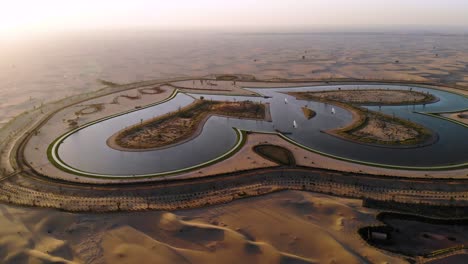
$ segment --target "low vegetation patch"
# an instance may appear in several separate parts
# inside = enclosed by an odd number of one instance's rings
[[[142,88],[138,90],[141,94],[160,94],[164,92],[164,91],[166,91],[159,86],[155,86],[157,87]]]
[[[85,106],[81,109],[75,112],[75,115],[79,116],[80,115],[87,115],[99,112],[103,110],[104,108],[104,104],[90,104],[92,105],[87,105]]]
[[[116,87],[120,85],[120,84],[113,82],[101,79],[97,79],[97,82],[103,85],[111,87]]]
[[[437,101],[436,97],[429,93],[424,93],[412,90],[380,89],[354,89],[352,90],[336,90],[324,91],[302,92],[298,92],[290,93],[300,99],[311,100],[317,100],[336,101],[344,103],[366,105],[397,105],[420,104],[431,103]]]
[[[293,155],[292,152],[285,148],[279,146],[273,145],[258,145],[254,147],[254,151],[261,156],[265,158],[281,165],[290,166],[294,166],[296,163]]]
[[[233,75],[229,75],[225,74],[227,75],[220,75],[216,76],[216,80],[232,81],[240,79],[237,77],[239,76]]]
[[[305,106],[300,108],[302,109],[304,115],[307,119],[311,119],[316,116],[316,112],[309,108]]]

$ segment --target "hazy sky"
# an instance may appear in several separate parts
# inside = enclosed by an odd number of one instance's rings
[[[20,33],[80,29],[92,29],[131,27],[148,27],[172,29],[177,28],[192,28],[275,27],[333,25],[454,25],[468,26],[468,0],[340,0],[199,0],[78,0],[74,1],[60,0],[0,0],[0,33]]]

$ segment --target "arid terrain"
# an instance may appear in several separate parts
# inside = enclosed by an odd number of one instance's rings
[[[375,217],[377,211],[363,208],[359,200],[344,199],[311,193],[288,191],[261,197],[245,199],[222,205],[212,206],[200,209],[170,212],[159,211],[135,213],[87,214],[75,214],[46,209],[39,209],[0,205],[0,261],[6,264],[29,263],[145,263],[149,260],[155,263],[238,263],[240,259],[245,263],[405,263],[402,258],[386,254],[373,248],[360,239],[356,231],[358,227],[378,223]]]
[[[193,187],[182,191],[174,189],[176,193],[153,200],[146,198],[156,194],[162,190],[151,190],[151,184],[140,189],[120,191],[113,190],[107,195],[101,190],[80,190],[43,182],[14,174],[2,178],[2,191],[8,192],[8,199],[17,203],[48,207],[58,207],[79,211],[101,211],[150,210],[157,207],[161,211],[99,214],[58,212],[51,209],[32,209],[1,206],[8,222],[4,225],[17,225],[19,229],[6,229],[5,248],[10,249],[4,255],[4,263],[14,263],[20,261],[33,263],[38,257],[48,262],[69,260],[78,263],[130,263],[152,258],[165,262],[217,263],[220,258],[238,260],[234,256],[243,258],[246,263],[319,263],[325,262],[374,263],[382,262],[399,263],[416,256],[403,256],[376,249],[362,241],[356,231],[361,227],[380,223],[374,218],[379,211],[363,208],[360,199],[353,200],[299,191],[284,191],[253,198],[249,197],[278,190],[285,184],[290,184],[293,190],[304,190],[306,182],[288,180],[279,170],[276,176],[279,183],[271,185],[264,182],[246,182],[246,187],[233,182],[234,187],[210,196],[193,198],[204,193],[203,188]],[[411,201],[423,194],[427,201],[446,202],[448,194],[464,201],[464,191],[440,186],[442,193],[426,189],[415,192],[403,193],[399,190],[413,188],[413,182],[393,184],[374,179],[373,187],[362,185],[362,181],[372,184],[368,176],[354,177],[349,172],[359,173],[363,171],[379,175],[414,177],[438,176],[453,178],[453,171],[420,171],[410,172],[366,166],[340,161],[301,149],[273,134],[251,133],[244,148],[230,158],[209,167],[176,176],[181,179],[203,177],[219,173],[276,166],[274,159],[280,159],[290,166],[308,166],[343,171],[333,177],[333,181],[320,179],[328,174],[324,171],[310,172],[317,178],[307,184],[307,188],[324,193],[356,197],[374,197],[386,200],[396,197],[402,201]],[[167,85],[154,93],[142,94],[140,86],[88,100],[86,104],[66,108],[31,138],[32,147],[26,155],[36,170],[60,176],[55,167],[41,165],[40,158],[46,158],[35,153],[58,135],[69,129],[64,120],[79,117],[80,125],[113,114],[117,111],[137,109],[142,106],[163,100],[171,95],[173,88]],[[276,148],[266,158],[254,153],[254,146],[267,143],[286,148],[289,152]],[[228,93],[237,94],[236,86],[230,81],[211,81],[226,87]],[[89,114],[77,115],[77,109],[87,108],[91,105],[103,105],[100,109]],[[285,86],[281,83],[270,84],[242,82],[242,86]],[[17,220],[19,215],[31,215],[27,220]],[[457,177],[465,178],[466,171],[461,170]],[[38,230],[34,235],[24,230]],[[233,103],[235,107],[242,107],[241,102]],[[117,104],[113,104],[113,98],[120,98]],[[21,242],[23,238],[34,243]],[[198,209],[179,210],[202,206]],[[417,186],[423,186],[416,178]],[[247,177],[254,178],[258,176],[253,174]],[[339,179],[345,183],[334,183]],[[86,199],[79,195],[90,195]],[[209,204],[227,203],[214,206]]]
[[[442,34],[358,33],[348,34],[328,32],[321,33],[307,32],[294,34],[268,33],[249,34],[239,33],[226,34],[218,33],[195,34],[121,31],[117,32],[101,32],[78,35],[54,36],[44,39],[33,39],[29,45],[3,42],[0,51],[0,76],[2,97],[0,101],[0,123],[6,122],[18,114],[48,101],[57,100],[69,95],[93,91],[104,86],[95,80],[102,79],[119,84],[158,78],[168,78],[178,76],[201,76],[214,73],[235,74],[250,74],[262,79],[348,78],[384,80],[429,81],[458,86],[463,89],[468,88],[468,48],[465,35]],[[54,40],[54,45],[49,45],[50,38]],[[187,45],[188,40],[197,45]]]
[[[71,95],[91,92],[102,88],[109,92],[117,90],[114,85],[149,79],[179,76],[201,76],[214,73],[232,74],[243,73],[270,80],[295,79],[300,86],[301,79],[326,79],[335,78],[435,82],[458,88],[457,92],[467,95],[468,79],[468,50],[465,36],[454,35],[366,34],[205,34],[187,36],[180,34],[158,35],[151,37],[125,32],[79,36],[69,36],[56,40],[52,46],[46,43],[7,47],[1,42],[0,79],[2,83],[0,105],[0,123],[4,124],[20,113],[38,108],[47,102]],[[161,263],[257,263],[408,263],[406,257],[373,247],[360,238],[357,232],[360,227],[383,224],[375,218],[383,210],[364,208],[360,199],[350,199],[302,191],[283,191],[196,209],[106,213],[70,213],[55,209],[0,204],[0,263],[145,263],[150,260]],[[170,95],[175,87],[150,85],[137,91],[125,91],[90,100],[87,104],[68,109],[55,118],[53,125],[44,128],[31,139],[31,149],[24,155],[37,171],[73,181],[73,177],[48,164],[43,145],[73,127],[119,112],[130,110],[162,100]],[[373,167],[337,160],[300,149],[274,135],[251,134],[244,148],[232,157],[210,167],[182,174],[181,179],[278,165],[254,153],[253,147],[266,142],[294,150],[297,165],[339,170],[348,176],[364,171],[377,175],[405,177],[463,179],[468,176],[466,168],[455,174],[444,171],[405,171]],[[218,80],[215,87],[206,83],[194,83],[190,80],[171,82],[175,86],[188,88],[191,93],[215,93],[214,88],[228,94],[250,95],[238,85],[232,85],[232,80]],[[413,200],[419,193],[413,189],[420,185],[416,178],[416,184],[400,185],[404,192],[382,192],[386,187],[399,184],[382,183],[375,190],[365,185],[361,193],[371,193],[389,199],[397,193],[403,200]],[[28,178],[12,174],[12,168],[2,162],[1,188],[10,189],[9,179],[24,184],[23,188],[28,189]],[[44,116],[35,112],[34,119],[18,117],[20,124],[10,134],[0,129],[1,143]],[[132,201],[136,198],[130,194],[116,201],[110,196],[97,203],[90,199],[81,200],[85,205],[108,206]],[[417,235],[427,233],[436,241],[440,235],[429,228],[421,232],[411,227],[427,227],[410,222],[405,228]],[[33,190],[18,195],[29,205],[44,194]],[[466,255],[459,254],[430,263],[465,263]],[[69,200],[58,195],[53,202],[67,202],[73,207],[81,197],[72,196]],[[442,188],[430,194],[435,199],[450,199]],[[39,206],[57,206],[49,201],[38,201]],[[447,115],[462,122],[468,122],[455,113]],[[455,198],[461,200],[467,195],[460,191]],[[331,190],[340,186],[332,182],[327,188]],[[248,87],[262,86],[254,83],[244,83]],[[10,145],[2,149],[2,154],[10,151]],[[95,81],[99,78],[106,79],[106,83]]]

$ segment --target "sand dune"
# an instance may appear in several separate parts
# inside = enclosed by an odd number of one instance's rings
[[[358,227],[377,223],[375,217],[376,211],[362,208],[360,201],[297,191],[286,191],[259,197],[245,199],[226,204],[191,210],[171,212],[150,212],[103,214],[75,214],[46,209],[24,208],[0,205],[0,263],[182,263],[262,263],[299,264],[297,263],[401,263],[402,259],[388,255],[369,246],[360,239],[356,231]]]
[[[111,231],[105,235],[102,243],[104,250],[104,258],[109,263],[135,263],[148,261],[150,259],[154,263],[238,263],[240,258],[245,263],[316,263],[314,261],[292,255],[282,253],[270,245],[266,243],[251,242],[246,240],[244,236],[231,230],[226,230],[204,226],[200,227],[191,225],[183,225],[181,230],[175,231],[181,234],[173,234],[178,238],[184,240],[195,247],[202,247],[202,249],[179,248],[169,245],[152,238],[142,232],[127,226],[116,229]],[[184,231],[187,227],[188,231]]]
[[[83,263],[77,256],[70,244],[57,233],[55,228],[62,229],[68,225],[70,219],[67,214],[45,210],[31,210],[27,208],[19,208],[4,206],[2,204],[1,209],[0,226],[2,226],[0,233],[0,263],[7,263]]]

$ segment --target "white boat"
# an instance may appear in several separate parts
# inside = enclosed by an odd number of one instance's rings
[[[293,127],[296,128],[297,128],[297,124],[295,119],[293,122]]]
[[[284,98],[286,99],[284,100],[286,105],[288,102],[287,98]]]
[[[336,113],[334,107],[332,107],[331,113],[334,114]]]

